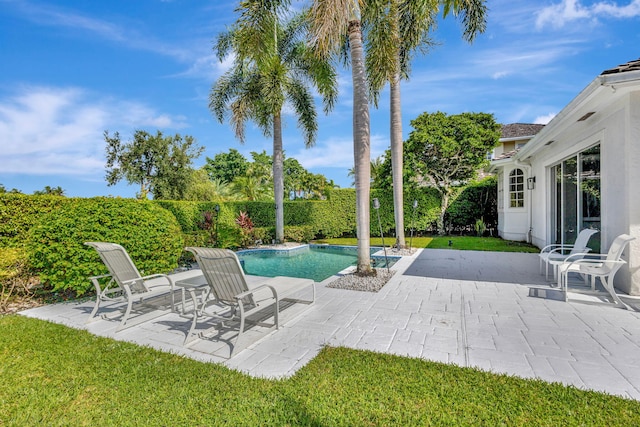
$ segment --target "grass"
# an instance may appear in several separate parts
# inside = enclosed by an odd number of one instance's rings
[[[434,237],[414,237],[411,242],[411,246],[415,248],[442,249],[472,250],[487,251],[510,252],[521,252],[538,253],[540,249],[527,243],[504,240],[500,238],[490,237],[456,236],[436,236]],[[324,243],[338,245],[357,245],[357,238],[333,238],[331,239],[324,239],[315,241],[315,243]],[[382,246],[382,239],[378,237],[371,237],[371,246]],[[389,246],[395,243],[395,238],[390,237],[384,239],[385,246]],[[407,246],[410,238],[406,238]],[[451,240],[451,246],[448,244]]]
[[[420,360],[370,352],[328,347],[293,377],[285,380],[256,379],[215,364],[207,364],[132,344],[94,336],[89,333],[42,321],[14,315],[0,316],[0,373],[3,385],[0,389],[0,425],[118,425],[228,425],[297,426],[450,425],[569,426],[592,425],[623,426],[640,425],[640,402],[535,380],[528,380]]]

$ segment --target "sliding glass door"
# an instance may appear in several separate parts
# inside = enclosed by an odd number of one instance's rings
[[[552,212],[551,219],[552,241],[559,244],[570,244],[574,243],[579,231],[586,228],[600,229],[600,205],[601,201],[600,186],[600,146],[597,145],[563,161],[551,168],[551,199]],[[600,251],[600,235],[596,234],[590,239],[589,246],[595,253]]]

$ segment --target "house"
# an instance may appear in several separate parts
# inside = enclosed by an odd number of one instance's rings
[[[500,139],[498,144],[490,155],[491,160],[511,157],[539,132],[545,126],[541,124],[514,123],[502,126]]]
[[[614,238],[624,232],[636,238],[625,251],[626,264],[615,277],[615,287],[631,295],[640,295],[640,59],[603,71],[543,128],[518,151],[509,156],[496,157],[490,169],[498,175],[498,232],[501,237],[511,240],[526,240],[539,247],[552,243],[572,244],[581,229],[595,228],[601,231],[589,241],[594,252],[606,252]]]

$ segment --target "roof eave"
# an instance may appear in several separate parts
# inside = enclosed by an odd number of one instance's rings
[[[534,137],[513,157],[519,160],[526,159],[544,147],[559,128],[565,125],[564,119],[573,112],[591,100],[595,95],[606,87],[611,88],[615,85],[621,85],[634,82],[640,80],[640,70],[635,70],[622,73],[599,75],[586,87],[566,106]]]

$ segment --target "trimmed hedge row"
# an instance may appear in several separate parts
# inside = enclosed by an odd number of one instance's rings
[[[203,227],[203,212],[215,212],[216,203],[184,201],[144,201],[116,198],[68,198],[56,196],[34,196],[15,194],[0,194],[0,248],[25,248],[30,266],[38,272],[43,282],[55,286],[54,290],[73,288],[79,295],[91,288],[87,277],[106,272],[95,251],[83,245],[84,241],[113,241],[125,246],[138,268],[148,273],[168,272],[176,267],[184,246],[191,245],[204,246],[212,243],[213,231]],[[338,189],[332,191],[327,201],[287,201],[284,206],[285,240],[308,241],[314,238],[352,236],[356,234],[355,189]],[[235,248],[241,240],[241,231],[234,221],[240,212],[247,212],[255,225],[255,238],[268,242],[275,236],[274,204],[270,202],[228,202],[219,204],[218,233],[217,246]],[[496,179],[490,179],[469,186],[460,193],[448,211],[448,222],[454,227],[473,225],[480,217],[490,226],[495,223]],[[431,231],[439,212],[440,196],[434,188],[405,191],[405,227],[420,232]],[[380,210],[371,209],[371,236],[379,236],[378,213],[385,236],[395,236],[392,190],[375,189],[370,196],[380,200]],[[414,211],[413,200],[418,200],[418,208]]]
[[[142,275],[166,272],[176,269],[178,259],[183,249],[183,238],[176,218],[168,211],[150,201],[139,201],[131,199],[93,198],[89,199],[76,199],[71,203],[67,203],[40,218],[40,221],[29,230],[26,245],[30,265],[39,273],[42,282],[53,286],[53,290],[71,289],[81,295],[92,287],[87,277],[108,272],[94,249],[83,244],[88,241],[108,241],[120,243],[128,252]]]
[[[0,247],[19,247],[24,246],[27,233],[33,225],[39,223],[41,217],[55,210],[68,203],[73,203],[75,199],[58,196],[52,196],[44,195],[38,196],[8,193],[6,194],[0,194]]]

